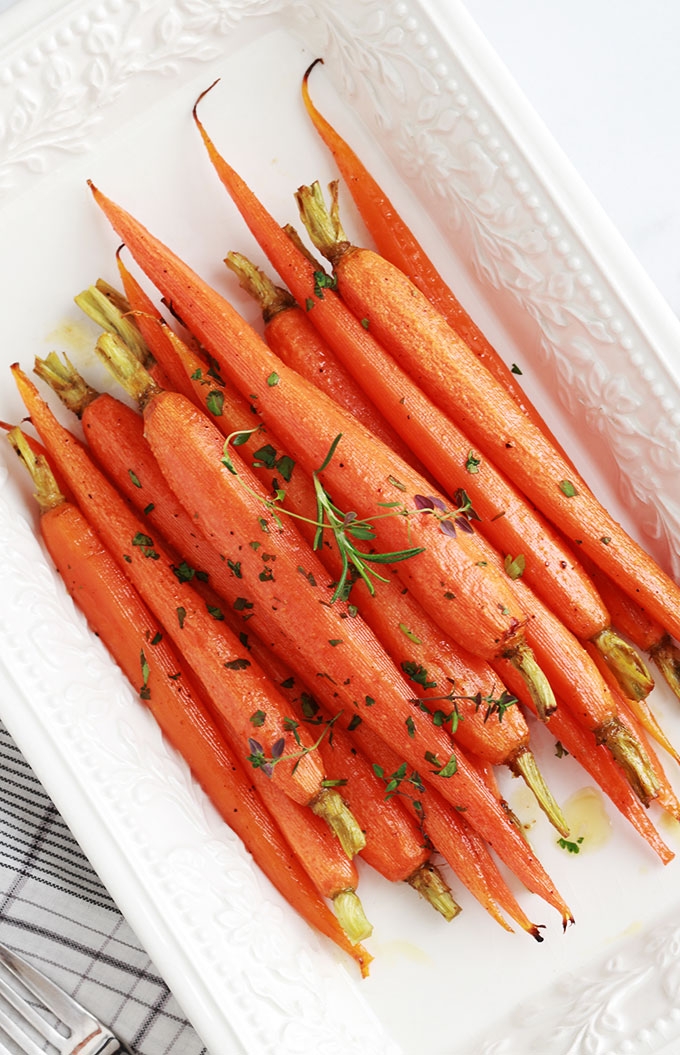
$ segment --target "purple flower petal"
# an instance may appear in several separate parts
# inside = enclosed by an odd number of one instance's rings
[[[282,755],[285,745],[285,739],[280,737],[272,746],[271,752],[273,758],[278,758]]]

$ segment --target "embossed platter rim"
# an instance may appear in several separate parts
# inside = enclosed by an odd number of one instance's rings
[[[44,113],[55,122],[34,138],[4,104],[0,112],[15,118],[13,147],[26,147],[20,184],[10,184],[17,216],[45,208],[48,186],[61,191],[90,174],[162,234],[169,206],[188,189],[200,187],[206,203],[192,202],[191,221],[204,230],[207,215],[224,215],[230,238],[240,236],[179,117],[216,67],[227,85],[246,54],[272,58],[256,28],[286,33],[287,55],[302,54],[293,39],[327,55],[328,104],[349,119],[343,94],[366,125],[355,129],[378,166],[398,168],[405,182],[399,194],[491,326],[503,332],[513,352],[526,331],[516,304],[541,326],[534,365],[563,377],[561,413],[594,419],[603,400],[608,410],[623,410],[640,430],[672,420],[678,392],[675,380],[654,392],[665,369],[667,318],[651,293],[623,303],[618,288],[626,276],[601,264],[619,248],[568,174],[547,182],[555,155],[517,99],[510,114],[498,96],[509,89],[459,7],[399,2],[386,14],[378,3],[347,3],[339,16],[331,3],[178,4],[169,8],[120,0],[96,5],[77,1],[55,14],[47,32],[23,39],[5,68],[3,86],[30,102],[39,97],[40,78],[49,68],[57,104],[68,93],[90,122],[69,129],[57,106]],[[387,1015],[386,977],[407,1005],[413,971],[417,984],[429,983],[440,932],[409,904],[400,923],[413,944],[398,949],[381,936],[375,983],[358,988],[320,945],[307,948],[306,933],[272,897],[251,940],[243,940],[244,917],[236,911],[205,937],[215,917],[197,905],[196,861],[209,873],[222,906],[238,887],[252,897],[259,882],[137,709],[59,593],[55,595],[47,566],[34,567],[30,535],[12,514],[21,498],[13,476],[3,486],[3,539],[22,564],[4,572],[3,614],[30,604],[29,634],[50,642],[59,634],[81,662],[87,657],[86,701],[68,668],[34,670],[10,632],[6,637],[26,691],[32,674],[31,706],[6,718],[64,810],[166,974],[217,1052],[231,1030],[249,1050],[306,1050],[297,1019],[286,1004],[292,988],[319,992],[310,1019],[330,1051],[388,1050],[389,1043],[359,996],[359,989],[407,1048],[414,1042],[398,1009]],[[86,205],[68,201],[68,217],[79,239],[76,263],[65,266],[43,309],[48,316],[30,322],[31,346],[44,344],[58,326],[77,281],[89,282],[113,243]],[[130,866],[129,846],[140,876],[116,875],[106,861],[107,843],[61,780],[77,776],[53,762],[69,749],[103,766],[96,803],[100,824],[121,850],[120,873]],[[597,425],[621,463],[620,476],[608,460],[593,468],[621,504],[632,493],[649,506],[650,484],[624,472],[641,468],[615,413]],[[238,165],[255,161],[270,193],[293,177],[298,136],[324,175],[324,162],[293,111],[294,146],[275,160],[247,139],[247,123],[229,115],[247,148]],[[465,912],[500,956],[518,957],[518,975],[542,973],[541,982],[567,976],[568,952],[548,960],[494,932],[466,901]],[[147,142],[175,164],[167,198],[140,186],[140,167],[111,162],[116,144]],[[651,530],[665,529],[659,550],[673,558],[676,516],[665,481],[677,468],[677,450],[656,444],[660,491],[670,502],[661,519],[649,513]],[[483,279],[479,285],[450,248],[433,240],[433,220],[411,200],[416,190],[438,220],[442,199],[455,222],[444,233],[455,236]],[[143,877],[149,877],[174,915],[175,936],[141,910]],[[608,976],[599,959],[622,928],[591,946],[580,937],[578,967],[590,980]],[[396,933],[394,907],[376,904],[383,890],[366,875],[367,898],[384,935]],[[340,1032],[338,1006],[323,999],[339,983],[358,1016],[354,1035]],[[165,846],[150,838],[149,817],[164,818],[187,818]],[[515,1017],[498,1051],[521,1051],[527,1025]],[[617,827],[618,863],[628,854],[651,868],[640,847]],[[586,857],[577,882],[550,847],[558,878],[581,890],[589,869]],[[581,208],[598,236],[579,241],[569,210]],[[448,1052],[446,1025],[430,1020],[430,1050]],[[596,1014],[586,1025],[593,1045],[613,1035]],[[296,952],[284,973],[276,968],[283,934]],[[176,66],[177,80],[169,83],[148,70],[164,62]],[[192,235],[177,216],[168,234],[175,246]],[[129,85],[148,102],[148,115],[131,113]],[[663,956],[647,979],[664,982],[671,968]],[[68,148],[82,150],[60,163],[47,178],[40,163],[53,164]],[[468,1025],[461,1027],[461,1046],[482,1047]],[[626,374],[616,375],[608,355],[627,356]],[[560,996],[575,1008],[583,995],[577,984]],[[555,1054],[574,1042],[568,1034],[551,1038]],[[454,941],[470,942],[471,926],[462,919]],[[50,718],[44,744],[37,712],[42,705]],[[232,1002],[226,1016],[215,1003],[223,988]],[[54,707],[55,687],[60,686],[71,709]],[[370,136],[385,140],[386,156],[371,151]],[[579,248],[579,268],[564,240],[565,231]],[[142,775],[139,742],[154,766]],[[102,728],[119,757],[101,751]],[[669,1003],[656,1017],[674,1029]],[[558,1013],[549,999],[542,1029]],[[635,398],[634,382],[644,380],[645,399]],[[217,41],[228,49],[224,60],[210,50]],[[230,952],[243,958],[244,969],[236,973]],[[420,167],[413,165],[413,136],[418,142]],[[560,778],[565,791],[574,785],[571,774]],[[15,241],[19,276],[26,271]],[[524,239],[527,213],[533,240]],[[478,978],[479,964],[471,964],[470,979]],[[611,385],[621,375],[615,403]],[[201,247],[209,262],[214,245]],[[48,243],[53,265],[60,254]],[[598,1012],[610,1008],[603,996]]]

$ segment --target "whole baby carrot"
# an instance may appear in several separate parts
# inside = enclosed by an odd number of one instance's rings
[[[47,548],[72,597],[152,714],[170,743],[186,761],[193,774],[229,826],[238,834],[258,865],[296,911],[356,960],[365,976],[371,959],[361,945],[352,945],[282,835],[270,812],[264,807],[236,753],[231,751],[163,630],[78,508],[61,496],[44,456],[34,454],[22,433],[16,428],[9,436],[32,475],[41,512],[40,531]]]
[[[531,419],[544,428],[544,423],[515,376],[453,293],[391,201],[352,148],[320,112],[311,99],[308,82],[311,72],[320,60],[315,60],[304,73],[302,84],[302,96],[306,110],[316,130],[331,152],[346,185],[379,253],[400,268],[433,303],[479,359],[510,392],[517,403]]]
[[[199,679],[203,681],[212,698],[222,702],[225,721],[238,730],[245,750],[253,730],[251,715],[262,710],[267,720],[258,731],[258,754],[270,758],[269,771],[283,791],[327,819],[351,856],[363,843],[363,838],[336,790],[324,786],[324,775],[313,743],[306,733],[301,746],[286,725],[285,702],[274,690],[266,676],[244,654],[243,644],[209,613],[189,583],[173,573],[173,558],[163,551],[162,545],[147,534],[145,527],[93,463],[80,443],[60,424],[17,363],[12,365],[12,374],[36,429],[75,497],[129,578],[133,581]]]

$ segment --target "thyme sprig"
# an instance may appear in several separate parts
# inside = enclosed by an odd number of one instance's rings
[[[389,581],[369,566],[375,564],[390,564],[405,560],[422,552],[424,547],[408,547],[401,550],[386,552],[367,552],[358,548],[355,541],[371,542],[376,538],[375,521],[387,516],[403,515],[407,517],[413,513],[401,503],[383,503],[386,512],[360,519],[354,511],[343,512],[332,501],[318,476],[329,465],[343,434],[336,436],[320,467],[312,473],[316,500],[316,518],[306,517],[285,508],[282,504],[285,498],[285,490],[277,487],[273,498],[260,496],[249,487],[240,476],[229,453],[229,445],[241,446],[256,429],[236,432],[227,437],[223,450],[222,463],[273,515],[275,522],[281,527],[280,513],[310,524],[316,528],[313,544],[315,551],[321,547],[324,531],[331,530],[341,558],[341,572],[331,599],[331,603],[339,599],[347,599],[351,585],[360,578],[364,581],[371,595],[375,594],[374,580]]]
[[[292,773],[294,773],[304,757],[310,753],[318,749],[323,740],[327,735],[332,736],[332,728],[343,712],[338,712],[335,716],[324,722],[324,726],[317,740],[311,745],[307,746],[302,744],[299,732],[299,721],[291,717],[284,718],[284,725],[287,731],[292,732],[294,738],[301,750],[284,755],[285,743],[285,737],[281,737],[272,744],[270,757],[266,756],[262,744],[254,738],[248,737],[248,745],[251,753],[245,757],[254,769],[261,769],[270,779],[276,765],[284,761],[293,761]],[[339,781],[324,781],[322,786],[335,786]],[[261,724],[258,716],[257,724]]]
[[[431,716],[435,725],[445,725],[450,723],[452,734],[456,731],[459,723],[463,718],[458,709],[457,702],[466,700],[474,703],[476,712],[485,707],[484,720],[485,724],[493,714],[497,714],[500,723],[508,709],[519,702],[517,697],[510,693],[507,689],[503,689],[499,696],[495,696],[493,691],[485,696],[481,691],[471,695],[462,695],[454,693],[456,688],[452,688],[451,692],[444,695],[413,698],[412,702]],[[445,701],[453,703],[453,709],[448,713],[439,708],[432,711],[430,704]]]

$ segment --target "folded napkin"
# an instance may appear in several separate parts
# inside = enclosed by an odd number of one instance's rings
[[[34,964],[114,1030],[139,1055],[208,1055],[206,1050],[133,933],[41,785],[6,730],[0,724],[0,940]]]

